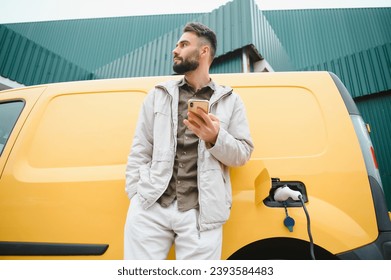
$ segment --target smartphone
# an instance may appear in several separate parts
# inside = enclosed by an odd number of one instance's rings
[[[209,101],[207,100],[191,99],[189,100],[188,101],[188,111],[194,112],[194,113],[198,114],[197,108],[201,108],[203,110],[208,114],[209,110]]]

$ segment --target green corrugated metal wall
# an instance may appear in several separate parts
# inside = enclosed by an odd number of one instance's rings
[[[95,19],[73,20],[42,22],[28,23],[6,24],[5,26],[13,30],[31,40],[87,70],[92,71],[103,65],[107,64],[158,37],[174,29],[199,15],[200,14],[180,14],[173,15],[139,16]]]
[[[229,59],[215,60],[210,70],[210,73],[238,73],[243,72],[242,67],[242,56],[241,51],[239,51],[231,53]]]
[[[386,44],[335,59],[301,69],[305,71],[310,70],[320,70],[331,71],[339,76],[349,90],[353,97],[358,97],[367,95],[373,93],[377,93],[391,89],[391,43]]]
[[[276,71],[303,70],[314,68],[329,62],[343,68],[346,62],[333,63],[340,58],[377,47],[389,43],[391,39],[391,8],[361,9],[296,10],[284,11],[260,11],[253,0],[237,0],[206,14],[161,15],[153,16],[128,17],[97,19],[11,24],[6,26],[68,60],[89,71],[93,71],[121,57],[134,51],[140,54],[139,48],[144,48],[152,41],[191,20],[200,20],[214,27],[219,35],[219,45],[218,54],[222,54],[248,44],[254,44],[262,56],[266,58]],[[152,75],[159,71],[152,67],[143,74]],[[165,52],[170,53],[172,47],[166,47]],[[163,74],[167,74],[170,70],[166,68]],[[366,85],[356,85],[364,89]],[[370,93],[363,90],[363,94]],[[361,78],[354,81],[363,81]],[[108,66],[113,70],[113,65]],[[224,71],[223,67],[219,68]]]
[[[287,51],[297,69],[301,69],[313,65],[319,64],[340,57],[342,57],[391,42],[391,8],[369,8],[367,9],[340,9],[294,10],[264,11],[264,15],[268,20]]]
[[[189,21],[200,21],[212,27],[217,33],[219,42],[217,52],[217,56],[222,55],[250,44],[254,45],[276,70],[294,70],[288,55],[268,22],[253,0],[241,0],[230,2],[210,13],[202,14],[167,15],[114,18],[42,22],[32,23],[10,24],[5,26],[15,31],[88,70],[96,72],[98,78],[134,76],[166,75],[171,73],[171,58],[167,57],[173,48],[184,24]],[[145,67],[141,60],[152,54],[150,50],[158,52],[149,67],[141,71],[137,69]],[[225,70],[225,63],[221,62],[218,68],[223,72],[232,72],[232,65],[229,61]],[[141,63],[138,67],[125,65],[132,62]],[[155,59],[159,61],[159,67],[155,69]]]
[[[216,55],[218,57],[242,48],[248,45],[253,44],[276,70],[293,70],[290,59],[270,25],[253,0],[239,1],[233,1],[209,13],[199,15],[192,20],[202,22],[211,27],[216,33],[218,37],[218,43]],[[101,67],[95,71],[97,79],[98,78],[160,75],[168,75],[172,73],[172,61],[171,52],[182,32],[184,24],[143,45],[106,65]],[[231,72],[233,64],[228,60],[219,62],[219,70],[222,72]],[[123,66],[128,64],[128,68]]]
[[[390,65],[391,49],[391,8],[372,8],[370,9],[342,9],[320,10],[274,11],[268,11],[264,13],[290,56],[297,70],[325,70],[334,72],[338,75],[350,91],[354,97],[361,96],[386,90],[391,88],[391,69]]]
[[[45,83],[49,83],[67,81],[92,79],[94,74],[84,69],[28,39],[0,24],[0,75],[11,80],[17,81],[26,85],[33,85]]]
[[[288,52],[279,35],[275,32],[274,28],[267,19],[264,11],[259,10],[258,6],[251,0],[250,3],[252,28],[251,31],[252,33],[253,43],[258,50],[261,54],[272,66],[275,71],[291,71],[296,69],[292,61],[292,58]]]
[[[181,28],[177,28],[172,31],[161,36],[142,46],[119,58],[108,64],[101,67],[95,71],[95,76],[97,79],[104,78],[127,77],[149,76],[160,75],[168,75],[172,74],[172,59],[171,52],[181,34]]]

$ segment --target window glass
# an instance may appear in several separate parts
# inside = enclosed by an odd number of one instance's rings
[[[20,101],[16,101],[14,102],[0,103],[0,157],[2,153],[8,139],[17,120],[23,108],[24,104],[24,102]]]

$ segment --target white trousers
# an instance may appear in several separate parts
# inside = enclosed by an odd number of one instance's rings
[[[160,203],[156,203],[146,210],[141,207],[138,195],[136,194],[131,201],[127,216],[124,235],[124,259],[141,260],[161,260],[166,259],[172,244],[175,244],[175,254],[177,260],[198,260],[221,259],[222,226],[216,229],[200,232],[197,227],[198,210],[193,209],[182,213],[178,210],[176,201],[167,208],[161,207]]]

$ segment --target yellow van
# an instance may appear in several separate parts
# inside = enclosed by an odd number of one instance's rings
[[[233,203],[230,219],[224,226],[223,247],[223,259],[391,259],[391,224],[371,143],[365,124],[347,90],[335,75],[327,72],[289,72],[285,73],[215,74],[212,78],[218,83],[232,86],[245,103],[255,147],[251,160],[243,167],[232,169]],[[0,92],[0,259],[123,259],[123,229],[129,201],[125,193],[125,167],[141,103],[149,90],[159,82],[180,77],[175,76],[117,79],[62,83],[21,88]],[[284,199],[276,192],[282,190],[286,191]]]

